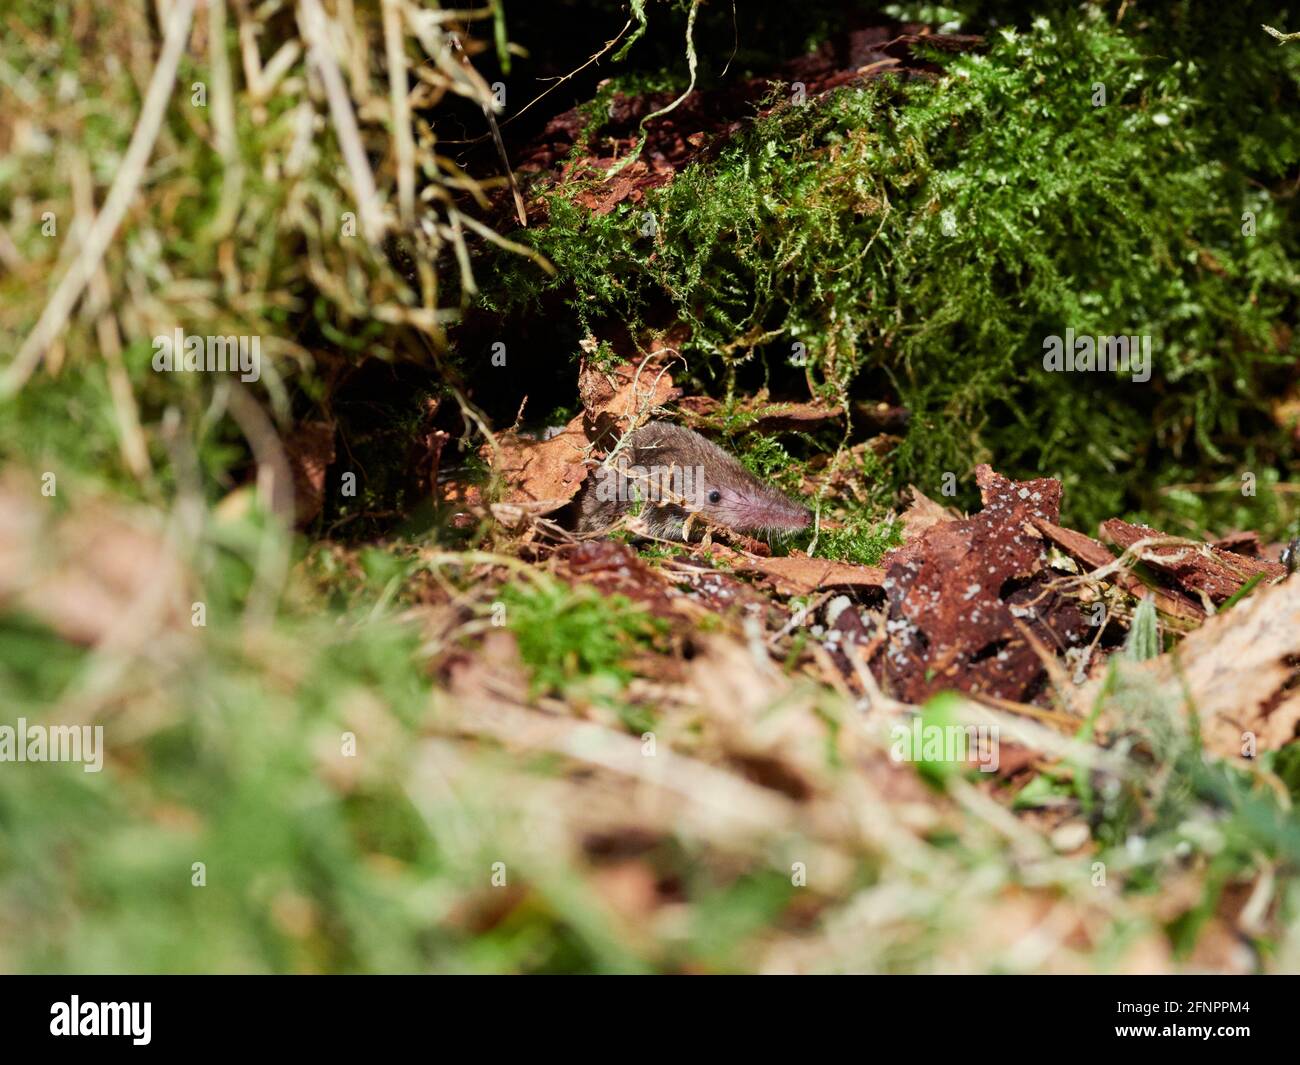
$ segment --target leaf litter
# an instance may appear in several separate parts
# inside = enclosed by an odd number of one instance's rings
[[[1062,485],[1051,477],[1016,482],[980,465],[981,509],[965,516],[915,490],[898,515],[902,540],[873,567],[738,541],[650,542],[633,537],[577,538],[538,513],[498,533],[497,550],[514,550],[538,576],[656,618],[664,637],[639,648],[625,682],[538,696],[509,630],[491,630],[451,674],[449,709],[426,753],[452,772],[470,772],[453,737],[560,757],[544,834],[593,868],[591,881],[629,937],[638,921],[669,922],[681,896],[666,854],[676,841],[709,846],[719,863],[770,860],[793,837],[815,858],[822,878],[812,900],[793,906],[756,967],[774,972],[866,964],[873,928],[925,919],[944,923],[952,912],[999,922],[987,946],[1025,968],[1084,970],[1121,911],[1151,929],[1120,950],[1118,969],[1173,970],[1181,961],[1156,927],[1171,903],[1064,886],[1100,852],[1079,798],[1031,799],[1048,780],[1132,788],[1132,721],[1105,701],[1116,687],[1143,691],[1175,713],[1171,728],[1202,734],[1207,751],[1245,767],[1292,741],[1300,724],[1300,590],[1248,535],[1208,544],[1116,520],[1104,523],[1097,538],[1059,525]],[[680,417],[708,432],[716,403],[680,394],[663,363],[582,371],[583,410],[547,441],[512,438],[497,469],[507,500],[544,496],[552,518],[622,435],[650,417]],[[935,854],[925,841],[941,831],[992,833],[1013,849],[1022,868],[1056,869],[1052,890],[1000,879],[975,889],[958,908],[935,880],[942,863],[908,886],[886,880],[847,912],[833,908],[862,855]],[[965,726],[998,724],[1002,731],[1001,763],[994,773],[979,773],[973,757],[942,794],[890,751],[891,726],[929,717],[942,704]],[[1192,956],[1203,967],[1245,972],[1254,964],[1234,932],[1239,914],[1213,912]],[[1157,656],[1137,663],[1121,655],[1141,602],[1154,606]],[[949,945],[945,967],[982,969],[977,951]],[[487,588],[518,577],[489,564],[478,571]],[[1024,956],[1031,938],[1042,937],[1052,950]]]

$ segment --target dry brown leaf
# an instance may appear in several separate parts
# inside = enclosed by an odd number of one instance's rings
[[[574,418],[560,433],[544,441],[529,440],[511,431],[497,434],[499,449],[495,469],[505,482],[501,504],[541,504],[540,514],[550,513],[566,505],[579,490],[587,472],[584,460],[589,443],[580,416]]]
[[[1300,715],[1300,581],[1289,580],[1255,593],[1227,612],[1209,618],[1201,628],[1185,637],[1171,653],[1129,668],[1148,671],[1181,700],[1184,690],[1198,714],[1206,748],[1223,757],[1241,757],[1247,732],[1254,734],[1257,751],[1276,749],[1296,738]]]
[[[614,425],[621,433],[631,428],[639,415],[647,413],[677,397],[681,392],[675,386],[663,357],[658,356],[642,364],[624,363],[607,370],[594,367],[585,359],[579,371],[579,392],[589,424]]]
[[[908,485],[911,496],[911,502],[899,519],[903,529],[903,539],[905,543],[914,540],[930,527],[941,522],[957,520],[961,515],[929,498],[914,485]]]
[[[579,388],[585,411],[573,418],[561,431],[545,440],[531,440],[511,430],[496,435],[499,449],[494,455],[486,445],[480,453],[494,460],[494,468],[506,484],[499,504],[522,506],[520,511],[505,510],[496,516],[507,521],[551,513],[568,504],[578,492],[588,472],[593,446],[608,447],[640,417],[677,395],[671,377],[658,362],[651,362],[639,368],[627,363],[605,372],[584,365],[581,371]]]
[[[768,558],[734,555],[732,560],[738,570],[745,572],[757,572],[770,579],[778,592],[784,595],[805,595],[822,589],[881,588],[886,575],[880,568],[809,557],[801,552],[792,552],[789,556]]]

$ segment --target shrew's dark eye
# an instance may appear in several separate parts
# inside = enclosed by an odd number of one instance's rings
[[[721,499],[721,494],[719,490],[714,489],[709,492],[707,497],[709,503],[715,505],[719,503]]]

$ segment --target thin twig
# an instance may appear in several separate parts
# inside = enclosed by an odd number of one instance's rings
[[[521,193],[516,179],[497,123],[490,96],[483,98],[482,107],[486,118],[512,194],[517,218],[521,226],[527,227],[527,217]],[[457,35],[453,33],[448,38],[462,65],[473,72],[473,67],[461,44]]]
[[[630,18],[615,37],[606,43],[602,49],[590,57],[584,64],[572,71],[555,79],[553,84],[534,98],[508,118],[498,124],[501,128],[511,124],[565,82],[571,79],[601,58],[615,46],[633,23]],[[452,140],[444,139],[439,142],[444,145],[471,145],[480,143],[493,135],[489,133],[478,137]]]

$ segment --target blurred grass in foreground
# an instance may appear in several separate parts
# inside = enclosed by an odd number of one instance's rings
[[[466,284],[461,179],[417,117],[409,153],[393,141],[382,6],[335,19],[347,84],[386,225],[402,217],[402,172],[418,174],[423,224],[393,230],[420,263],[413,285],[374,247],[341,235],[355,192],[291,7],[200,7],[147,173],[88,293],[27,385],[0,410],[0,722],[102,723],[108,752],[101,774],[73,765],[0,763],[0,969],[7,971],[486,971],[1015,970],[1138,968],[1300,969],[1294,746],[1251,772],[1205,762],[1181,708],[1121,682],[1113,697],[1124,741],[1111,759],[1084,736],[1023,803],[1086,811],[1099,854],[1057,853],[1028,817],[1015,819],[959,772],[936,779],[888,762],[888,745],[839,694],[755,658],[744,634],[706,623],[667,639],[632,613],[490,555],[451,559],[423,534],[354,550],[287,537],[272,495],[255,490],[257,449],[328,392],[329,375],[364,354],[432,361]],[[72,7],[40,0],[7,15],[0,41],[0,215],[4,220],[0,332],[26,337],[119,170],[159,48],[154,5],[132,0]],[[179,323],[190,332],[267,337],[261,422],[229,384],[149,372],[150,337]],[[424,106],[479,87],[457,81],[442,42],[419,90]],[[1236,897],[1257,911],[1250,943],[1232,933],[1218,911]],[[240,23],[251,25],[256,66],[279,80],[250,87]],[[397,47],[415,70],[423,45],[407,25]],[[189,104],[194,81],[209,85],[207,109]],[[57,240],[40,233],[49,211]]]
[[[127,527],[157,536],[148,510],[99,530],[102,553],[79,573],[63,553],[88,524],[79,501],[63,515],[10,487],[0,508],[8,529],[27,525],[29,541],[6,540],[4,558],[30,560],[21,598],[0,617],[0,695],[8,718],[104,724],[108,755],[102,774],[73,765],[5,764],[0,771],[0,969],[50,971],[749,971],[754,969],[1037,971],[1045,969],[1296,968],[1300,829],[1289,809],[1299,783],[1286,750],[1249,771],[1206,760],[1180,706],[1120,674],[1108,705],[1117,718],[1107,754],[1083,738],[1021,797],[1031,820],[1012,821],[974,787],[981,775],[890,764],[888,733],[832,692],[757,661],[728,631],[695,633],[693,662],[680,659],[638,624],[617,656],[591,659],[569,595],[542,573],[503,588],[486,555],[457,566],[442,551],[390,544],[387,571],[338,548],[317,548],[297,564],[284,607],[272,621],[247,617],[236,596],[214,597],[203,628],[190,625],[185,571],[162,565],[175,547],[160,536],[148,567],[136,572],[105,569]],[[244,549],[202,546],[212,586],[247,588],[278,536],[252,505],[240,517],[214,516],[210,528]],[[65,637],[59,584],[73,576],[118,592],[106,601],[98,650],[77,650]],[[1066,805],[1086,812],[1098,853],[1057,853],[1033,827],[1032,810]],[[1261,892],[1254,945],[1235,940],[1217,914],[1224,898]],[[493,617],[506,602],[506,620],[555,635],[537,674]],[[799,800],[755,783],[750,775],[770,763],[807,792]],[[328,608],[312,585],[322,571],[342,597]],[[164,606],[142,627],[138,604],[153,595]],[[432,575],[456,601],[416,592]],[[156,572],[180,581],[157,595]],[[382,606],[394,574],[404,589]],[[205,886],[193,885],[195,862],[203,862]]]

